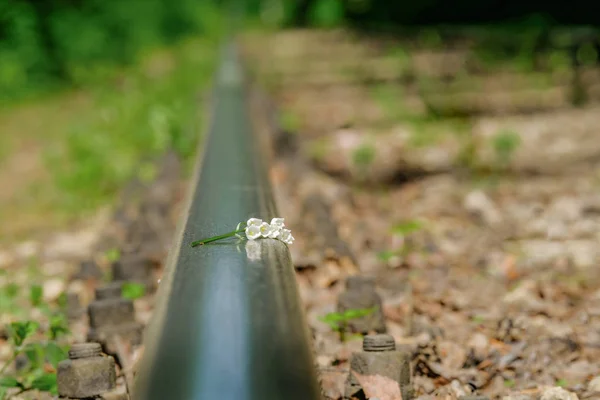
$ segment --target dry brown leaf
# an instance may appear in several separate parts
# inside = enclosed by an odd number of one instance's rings
[[[354,375],[360,384],[367,398],[375,398],[379,400],[402,400],[399,383],[390,378],[380,375],[363,375],[353,372]]]
[[[321,384],[323,393],[327,399],[339,399],[343,398],[344,392],[344,387],[346,376],[346,371],[330,371],[320,370]]]
[[[511,254],[507,254],[500,267],[506,279],[510,282],[514,281],[519,278],[521,274],[517,269],[516,261],[517,261],[515,256]]]

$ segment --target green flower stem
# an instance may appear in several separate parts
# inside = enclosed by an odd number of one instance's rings
[[[6,370],[16,359],[20,353],[19,351],[14,351],[13,355],[5,364],[0,371],[0,375],[3,375]]]
[[[238,229],[231,232],[201,240],[195,241],[191,243],[191,246],[194,247],[222,239],[232,237],[239,233],[245,232],[245,228],[241,228],[243,229]]]

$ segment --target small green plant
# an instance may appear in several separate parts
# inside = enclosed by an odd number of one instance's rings
[[[387,262],[391,260],[394,257],[399,255],[397,251],[389,250],[385,251],[383,251],[378,253],[377,256],[381,261]]]
[[[62,334],[68,332],[63,320],[51,320],[47,335],[48,340],[37,342],[28,340],[40,332],[40,324],[34,321],[22,321],[10,323],[7,328],[10,343],[12,347],[12,355],[8,362],[0,369],[0,399],[4,399],[10,389],[17,389],[16,395],[31,390],[47,391],[56,396],[57,392],[56,381],[56,369],[59,362],[67,358],[67,349],[57,344],[55,340]],[[7,375],[6,370],[20,356],[24,356],[26,360],[24,367],[15,372],[14,376]]]
[[[42,303],[43,288],[39,285],[32,285],[30,288],[30,301],[33,307],[39,307]]]
[[[47,320],[43,327],[37,321],[25,320],[13,322],[6,326],[6,330],[11,348],[11,357],[0,369],[0,400],[4,400],[9,392],[14,395],[33,390],[46,391],[53,394],[57,394],[55,373],[58,363],[67,358],[67,348],[58,343],[61,338],[69,333],[67,318],[63,312],[65,307],[59,303],[58,309],[43,301],[43,288],[39,285],[32,285],[29,289],[28,298],[31,306],[40,310]],[[16,304],[16,298],[20,291],[18,285],[7,285],[3,291],[7,291]],[[6,373],[8,369],[19,357],[23,359],[22,367],[10,375]],[[15,310],[13,306],[11,313]],[[60,297],[64,300],[64,295]]]
[[[333,331],[337,331],[339,333],[340,341],[344,342],[347,339],[346,334],[347,327],[349,321],[367,316],[371,314],[377,310],[377,306],[372,308],[362,309],[351,309],[341,312],[335,312],[329,313],[324,316],[318,319],[323,322],[327,323]]]
[[[131,282],[123,283],[122,290],[122,297],[133,300],[144,296],[145,292],[145,287],[143,284]]]
[[[504,381],[504,386],[507,388],[513,388],[515,385],[515,381],[511,379],[508,379]]]
[[[120,258],[121,257],[120,250],[116,248],[111,248],[113,249],[108,250],[105,252],[105,256],[108,261],[112,263],[118,261]]]
[[[365,168],[369,166],[374,160],[376,155],[376,151],[372,144],[364,143],[358,147],[353,151],[352,156],[352,160],[355,165],[361,168]]]
[[[16,299],[19,293],[19,288],[16,284],[10,283],[0,288],[0,313],[9,313],[14,314],[18,309]]]
[[[475,315],[471,317],[471,319],[474,323],[479,324],[483,324],[485,322],[485,318],[483,316],[479,315]]]
[[[395,225],[391,229],[391,233],[396,235],[405,236],[421,231],[424,227],[422,222],[418,220],[405,220]],[[395,257],[405,257],[416,249],[406,240],[401,247],[394,249],[380,252],[376,255],[381,261],[388,262]]]
[[[563,378],[556,380],[556,386],[562,387],[566,387],[568,386],[568,382]]]
[[[413,247],[405,243],[402,247],[396,249],[379,252],[377,255],[377,258],[382,261],[387,263],[391,261],[395,257],[406,257],[415,250]]]
[[[506,130],[508,131],[502,131],[495,135],[493,142],[493,146],[498,160],[502,165],[506,165],[509,161],[521,142],[520,136],[515,132]]]
[[[423,229],[423,223],[418,220],[405,220],[393,226],[391,230],[393,234],[405,236],[419,231]]]
[[[300,119],[297,114],[290,110],[285,109],[280,115],[280,125],[283,130],[287,133],[297,133],[300,128]]]

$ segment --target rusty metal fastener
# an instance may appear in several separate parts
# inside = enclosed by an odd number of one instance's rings
[[[102,346],[98,343],[78,343],[72,345],[68,353],[70,359],[74,359],[87,358],[91,357],[100,356],[102,352]]]
[[[113,358],[102,354],[102,350],[100,344],[96,343],[82,343],[73,345],[69,352],[69,359],[61,361],[57,367],[57,383],[59,396],[73,399],[96,397],[115,388],[116,384],[116,379],[115,362]]]
[[[383,334],[377,334],[375,335],[368,335],[364,337],[363,342],[363,351],[368,352],[394,351],[396,348],[395,340],[391,335]]]
[[[345,398],[348,399],[354,397],[363,389],[356,375],[380,375],[391,379],[397,382],[403,399],[409,400],[413,397],[409,362],[410,358],[408,354],[396,350],[396,346],[394,338],[391,335],[381,334],[365,336],[363,342],[363,352],[353,353],[350,360],[350,369],[345,386]]]

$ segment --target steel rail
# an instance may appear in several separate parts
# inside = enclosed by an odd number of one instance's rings
[[[140,361],[132,398],[139,400],[318,400],[320,396],[305,317],[299,297],[289,250],[282,242],[272,239],[263,239],[254,242],[259,248],[246,249],[247,242],[228,241],[191,248],[190,243],[194,240],[233,230],[238,223],[254,216],[267,220],[278,215],[267,173],[265,150],[252,130],[246,102],[246,91],[243,74],[234,44],[224,48],[214,91],[211,123],[187,203],[187,210],[182,218],[157,295],[155,313],[144,338],[144,353]]]

